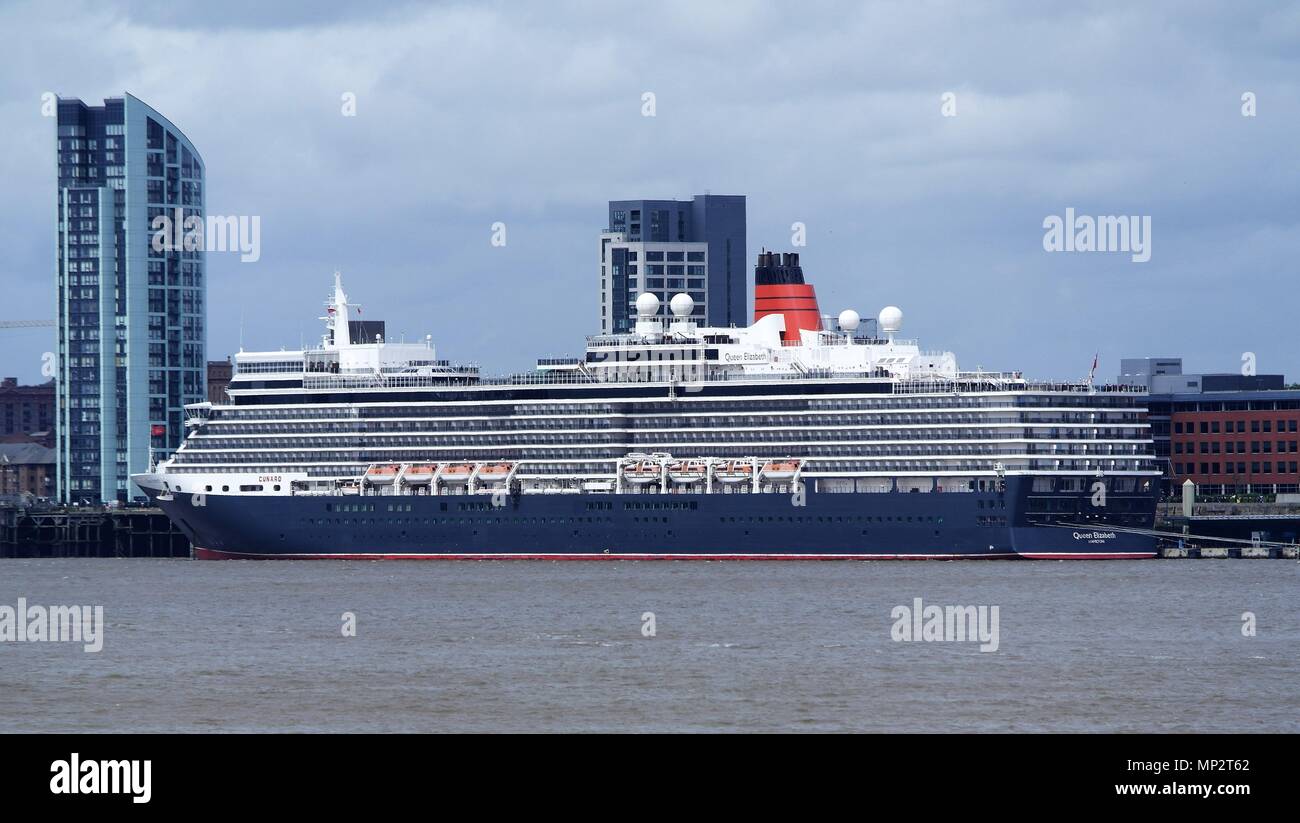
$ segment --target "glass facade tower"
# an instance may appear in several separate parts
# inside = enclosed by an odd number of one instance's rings
[[[154,250],[154,220],[160,216],[204,219],[204,163],[193,145],[171,122],[136,97],[126,94],[92,107],[75,98],[60,98],[57,111],[57,298],[58,340],[57,484],[59,500],[68,503],[124,502],[144,495],[130,486],[129,474],[147,470],[151,449],[160,460],[177,448],[184,435],[184,404],[202,401],[206,395],[205,308],[205,267],[202,246],[188,250],[182,244]]]

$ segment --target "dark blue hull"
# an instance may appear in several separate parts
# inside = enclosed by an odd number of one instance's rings
[[[1155,538],[1114,529],[1153,528],[1155,503],[1154,493],[1114,497],[1105,509],[1090,509],[1086,496],[1056,494],[1031,504],[1028,483],[1010,477],[1003,491],[952,493],[807,493],[801,502],[787,494],[565,494],[405,496],[194,496],[183,493],[158,503],[186,534],[201,558],[631,559],[1141,558],[1155,556]]]

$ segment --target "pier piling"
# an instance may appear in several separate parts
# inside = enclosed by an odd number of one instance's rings
[[[189,558],[191,554],[189,542],[159,509],[142,507],[120,508],[82,507],[2,507],[0,511],[0,558],[60,557],[131,557]]]

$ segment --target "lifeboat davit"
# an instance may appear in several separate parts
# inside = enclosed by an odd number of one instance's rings
[[[478,475],[478,479],[485,483],[500,483],[505,481],[509,476],[512,470],[511,464],[507,463],[496,463],[487,465],[480,470]]]
[[[384,485],[393,483],[398,473],[399,468],[395,465],[380,465],[371,467],[366,471],[365,478],[371,483],[377,485]]]
[[[440,475],[440,479],[445,482],[451,484],[467,483],[473,474],[473,466],[466,464],[449,464]]]
[[[673,462],[668,465],[668,476],[672,482],[680,484],[689,484],[702,482],[706,479],[708,470],[707,463],[700,460],[683,460]]]
[[[715,471],[715,479],[725,484],[730,484],[751,481],[753,474],[753,465],[745,461],[728,461],[718,466]]]
[[[424,485],[430,483],[433,477],[435,471],[435,467],[431,465],[419,464],[411,465],[403,475],[403,481],[408,484],[413,485]]]
[[[762,479],[770,481],[787,481],[794,478],[799,469],[799,463],[795,461],[769,461],[763,466],[761,474]]]
[[[643,456],[639,456],[624,465],[622,472],[626,480],[634,484],[639,485],[658,481],[661,477],[661,467],[657,462]]]

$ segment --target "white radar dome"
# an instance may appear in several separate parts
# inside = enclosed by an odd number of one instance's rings
[[[635,304],[639,316],[646,317],[650,317],[656,314],[660,306],[660,299],[655,295],[649,292],[640,294],[637,298]]]
[[[854,310],[850,309],[846,309],[839,314],[838,319],[839,328],[844,331],[850,332],[854,331],[859,327],[860,321],[860,315]]]
[[[670,310],[675,317],[682,318],[688,317],[693,312],[694,306],[694,300],[686,293],[677,293],[670,299]]]
[[[878,323],[880,331],[887,333],[894,333],[900,330],[903,322],[903,313],[897,306],[888,306],[881,310],[878,316]]]

